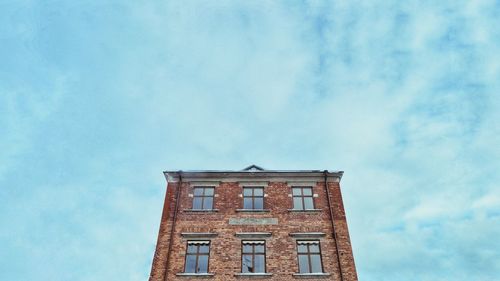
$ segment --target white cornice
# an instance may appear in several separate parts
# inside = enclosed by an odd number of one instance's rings
[[[285,182],[289,183],[302,182],[324,182],[325,172],[319,171],[261,171],[257,172],[225,171],[165,171],[164,174],[168,182],[175,182],[179,181],[179,174],[184,182],[238,182],[242,183],[263,182]],[[336,171],[334,172],[326,172],[327,180],[329,182],[339,182],[343,175],[343,171]]]

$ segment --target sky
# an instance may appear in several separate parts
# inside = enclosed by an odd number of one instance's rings
[[[361,281],[500,281],[500,40],[500,1],[393,1],[56,1],[0,0],[0,280],[24,281],[147,280],[154,251],[166,185],[163,170],[218,169],[240,170],[253,163],[268,169],[324,169],[345,171],[341,184],[358,275]]]

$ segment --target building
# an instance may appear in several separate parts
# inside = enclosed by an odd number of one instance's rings
[[[235,280],[253,278],[272,280],[293,280],[297,279],[355,281],[357,277],[339,183],[344,172],[309,170],[287,171],[266,170],[254,165],[239,171],[164,171],[168,185],[156,248],[149,281],[180,280],[190,280],[201,277],[216,280]]]

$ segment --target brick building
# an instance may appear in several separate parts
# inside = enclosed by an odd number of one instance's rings
[[[209,278],[213,280],[232,280],[254,278],[273,280],[293,280],[297,279],[355,281],[357,277],[339,183],[343,173],[317,170],[284,171],[268,170],[253,165],[241,171],[164,171],[168,184],[156,248],[149,281],[188,280],[200,278]]]

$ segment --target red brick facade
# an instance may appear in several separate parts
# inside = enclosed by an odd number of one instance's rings
[[[186,172],[180,173],[166,172],[168,183],[164,207],[156,249],[149,281],[180,280],[193,280],[202,277],[214,280],[227,280],[248,279],[249,276],[241,276],[241,244],[243,239],[237,233],[269,233],[264,239],[266,244],[266,275],[250,277],[271,280],[288,280],[301,279],[306,277],[310,280],[323,280],[356,281],[357,277],[339,184],[342,172],[330,173],[296,171],[301,174],[300,182],[295,183],[296,179],[293,172],[284,172],[274,171],[226,173],[222,172]],[[184,270],[187,242],[193,236],[206,234],[210,244],[210,252],[208,273],[214,273],[209,275],[190,276],[182,275]],[[302,235],[313,235],[320,243],[323,274],[298,276],[298,263],[296,241]],[[242,188],[247,185],[257,185],[264,186],[264,211],[256,212],[247,212],[239,210],[243,208]],[[215,186],[214,211],[192,211],[193,197],[193,187],[206,185]],[[314,210],[306,211],[292,211],[292,189],[293,185],[312,186],[314,195]],[[331,213],[329,209],[324,178],[330,195]],[[335,237],[332,228],[331,215],[334,217]],[[179,206],[176,206],[176,196],[179,196]],[[182,182],[179,195],[178,192],[180,180]],[[240,220],[244,218],[253,218],[256,220]]]

